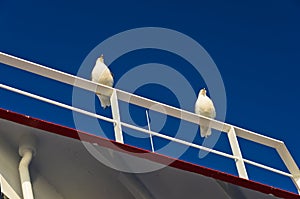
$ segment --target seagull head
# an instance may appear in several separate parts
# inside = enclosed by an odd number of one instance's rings
[[[104,63],[104,55],[102,53],[101,56],[97,59],[101,62]]]
[[[204,88],[200,90],[199,94],[205,96],[206,96],[206,89]]]

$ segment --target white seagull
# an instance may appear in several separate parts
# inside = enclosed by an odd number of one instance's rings
[[[204,87],[203,89],[201,89],[198,95],[198,98],[195,104],[195,113],[200,115],[214,119],[216,117],[216,113],[214,105],[211,99],[206,95],[206,91]],[[210,134],[211,136],[211,129],[207,126],[203,126],[203,124],[200,128],[201,137],[208,137]]]
[[[97,60],[95,65],[92,71],[91,76],[91,80],[94,82],[106,85],[112,87],[114,82],[112,74],[109,69],[104,62],[104,58],[102,54]],[[98,98],[100,99],[101,105],[104,108],[110,106],[110,96],[106,96],[101,94],[97,94]]]

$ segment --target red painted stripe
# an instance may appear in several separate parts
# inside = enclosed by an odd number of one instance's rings
[[[135,156],[151,160],[160,163],[168,165],[175,168],[199,174],[216,179],[220,180],[240,186],[261,192],[267,194],[272,194],[278,197],[292,199],[300,199],[300,196],[294,193],[290,192],[253,181],[240,178],[236,176],[194,164],[180,160],[175,159],[159,154],[155,154],[147,150],[142,149],[125,144],[121,144],[111,140],[106,139],[67,127],[49,122],[34,118],[24,115],[6,110],[0,108],[0,118],[42,130],[48,131],[48,132],[75,139],[87,141],[92,143],[96,143],[102,146],[111,148],[115,150],[124,152],[125,151],[129,153],[134,153]]]

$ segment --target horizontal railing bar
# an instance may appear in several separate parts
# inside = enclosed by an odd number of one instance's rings
[[[231,127],[231,125],[222,122],[203,116],[168,105],[143,97],[133,94],[120,90],[115,90],[117,91],[118,99],[128,103],[137,105],[138,106],[146,108],[180,119],[196,124],[205,125],[210,125],[211,128],[218,130],[222,132],[228,132]]]
[[[103,120],[109,122],[113,123],[115,122],[113,119],[109,118],[99,115],[83,110],[78,108],[61,103],[47,98],[36,95],[31,93],[14,88],[3,84],[0,84],[0,88],[2,88],[19,94],[36,99],[47,103],[51,104],[77,112],[85,115]]]
[[[114,89],[116,90],[119,101],[120,100],[140,106],[146,108],[150,108],[158,112],[165,114],[197,124],[204,125],[210,125],[210,127],[220,131],[228,133],[231,127],[237,128],[237,135],[246,139],[273,147],[276,147],[281,141],[254,133],[216,120],[199,115],[183,110],[161,103],[142,97],[123,91],[90,81],[70,74],[66,73],[38,64],[16,57],[0,52],[0,62],[26,71],[46,77],[61,82],[74,86],[96,93],[100,93],[105,95],[109,95],[112,91]],[[151,106],[153,105],[160,105],[164,110],[157,108],[160,106]],[[250,133],[252,135],[246,135]]]
[[[95,93],[97,91],[105,95],[106,94],[107,95],[112,92],[112,88],[105,85],[99,84],[96,83],[83,78],[72,75],[64,72],[47,67],[39,64],[22,59],[17,57],[0,52],[0,62],[1,62],[7,65],[29,72],[45,77],[64,83],[84,89]]]
[[[237,136],[251,141],[265,145],[270,147],[275,148],[283,141],[278,140],[265,136],[247,130],[225,123],[203,116],[193,113],[177,108],[152,100],[139,96],[121,90],[117,90],[118,99],[123,101],[129,103],[156,111],[165,114],[181,119],[197,124],[209,126],[214,129],[218,130],[222,132],[228,133],[232,126],[235,130]]]
[[[249,160],[243,158],[244,162],[255,166],[258,167],[271,171],[275,173],[277,173],[291,178],[292,176],[293,178],[292,174],[276,169],[273,168],[259,163]]]
[[[159,137],[163,138],[167,140],[173,141],[184,145],[199,149],[217,154],[218,155],[233,159],[238,159],[237,157],[223,152],[212,149],[192,143],[179,139],[165,135],[152,131],[147,130],[140,127],[135,126],[127,123],[121,122],[121,125],[132,129],[135,130],[146,133],[150,135]]]
[[[110,122],[115,122],[114,120],[106,117],[102,116],[80,109],[49,99],[27,92],[2,84],[0,84],[0,87],[7,90],[26,96],[58,106],[64,108],[84,114],[93,117]],[[235,156],[221,152],[216,150],[201,146],[178,139],[151,131],[138,127],[122,122],[121,123],[122,125],[129,128],[149,134],[151,134],[165,139],[179,143],[192,147],[203,150],[207,151],[229,158],[234,159],[238,159]],[[287,173],[270,167],[250,160],[244,159],[243,159],[246,163],[251,164],[258,167],[277,173],[288,177],[292,177],[292,174]]]
[[[245,129],[243,129],[239,127],[233,126],[233,127],[235,130],[237,136],[245,139],[248,140],[264,145],[271,147],[276,149],[279,145],[283,143],[282,141],[269,137],[253,132]]]
[[[45,102],[64,108],[84,114],[93,117],[106,121],[114,123],[115,121],[112,119],[99,115],[90,112],[77,108],[71,106],[52,100],[24,91],[15,88],[2,84],[0,84],[0,88],[2,88],[16,93],[36,99]],[[161,134],[151,131],[138,127],[122,122],[121,123],[122,125],[135,130],[144,132],[145,133],[154,135],[162,138],[189,146],[207,151],[223,156],[233,159],[236,159],[237,157],[228,154],[212,149],[211,149],[191,143],[175,138]]]
[[[2,84],[0,84],[0,88],[2,88],[19,94],[39,100],[51,104],[74,111],[93,117],[106,121],[113,123],[115,122],[113,119],[109,118],[89,112],[84,110],[67,105],[50,99],[43,97],[24,91],[15,88]],[[233,159],[238,159],[235,156],[221,152],[216,150],[201,146],[185,141],[175,138],[161,134],[151,131],[122,122],[121,123],[122,125],[129,128],[149,134],[151,134],[168,140],[183,144],[189,146],[207,151],[223,156]]]
[[[230,128],[234,128],[237,136],[254,142],[274,148],[277,150],[285,164],[293,175],[294,181],[300,174],[299,168],[298,167],[282,141],[265,136],[225,123],[180,109],[161,103],[142,97],[123,91],[100,84],[66,73],[38,64],[16,57],[0,52],[0,62],[14,67],[64,83],[81,88],[85,90],[109,96],[112,91],[115,90],[117,94],[117,98],[120,100],[146,108],[184,120],[197,124],[204,125],[208,125],[212,128],[228,134]],[[53,101],[55,105],[65,106],[65,108],[79,112],[97,118],[102,119],[106,121],[115,122],[114,120],[95,114],[67,105],[45,98],[42,99],[49,103]],[[297,181],[295,184],[300,191],[300,182]],[[155,136],[161,136],[159,133]],[[209,151],[213,152],[210,148]],[[152,106],[154,105],[160,105],[158,106]],[[192,145],[187,145],[193,147]]]

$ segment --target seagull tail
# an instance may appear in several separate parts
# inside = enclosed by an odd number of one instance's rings
[[[201,137],[205,137],[205,138],[211,135],[211,128],[207,127],[201,127],[200,125],[200,131]]]
[[[111,105],[110,101],[110,97],[101,95],[97,95],[101,103],[102,108],[105,108],[110,106]]]

